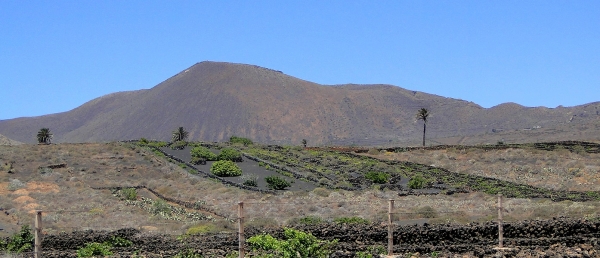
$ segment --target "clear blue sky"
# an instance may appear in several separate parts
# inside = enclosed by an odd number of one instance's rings
[[[28,1],[0,0],[0,119],[40,115],[68,111],[94,98],[114,92],[151,88],[171,76],[198,62],[206,60],[253,64],[282,71],[289,75],[322,84],[365,83],[386,83],[405,88],[474,102],[484,107],[490,107],[504,102],[514,102],[527,106],[570,106],[600,101],[600,1],[506,1],[424,1],[418,0],[402,1],[165,1],[104,0],[100,1]]]

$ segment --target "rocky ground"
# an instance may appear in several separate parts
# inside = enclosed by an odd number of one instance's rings
[[[132,246],[113,248],[115,257],[132,257],[137,254],[146,257],[171,257],[184,250],[192,250],[206,257],[223,257],[238,249],[237,235],[233,233],[194,235],[183,238],[169,235],[150,235],[134,229],[124,229],[116,231],[79,231],[67,234],[47,235],[43,240],[44,257],[76,257],[76,250],[91,242],[104,242],[116,235],[134,242]],[[508,248],[502,251],[505,257],[600,257],[599,233],[600,221],[563,218],[557,218],[552,220],[526,221],[504,224],[504,246]],[[399,257],[497,257],[500,251],[494,248],[498,245],[497,235],[498,233],[497,224],[491,222],[456,225],[451,224],[394,226],[394,254],[403,254]],[[331,257],[354,257],[358,251],[375,252],[387,249],[387,226],[380,224],[319,224],[295,226],[300,230],[311,233],[321,239],[331,240],[338,239],[338,243],[335,247]],[[283,228],[249,228],[245,230],[246,238],[261,233],[267,233],[280,238],[283,233]]]

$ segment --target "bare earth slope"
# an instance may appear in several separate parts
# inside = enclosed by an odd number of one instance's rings
[[[0,121],[0,133],[18,141],[32,143],[39,128],[49,127],[54,135],[54,142],[92,142],[146,138],[164,140],[169,139],[171,131],[180,125],[190,131],[190,140],[219,141],[234,135],[248,137],[262,143],[298,144],[305,138],[312,145],[322,144],[351,145],[418,144],[422,130],[422,122],[416,122],[414,116],[420,107],[428,108],[432,114],[427,129],[430,143],[470,143],[508,141],[597,140],[600,129],[600,102],[566,108],[530,108],[510,103],[486,109],[471,102],[443,97],[387,85],[346,85],[326,86],[302,80],[273,70],[251,65],[214,62],[200,62],[150,89],[110,94],[90,101],[79,107],[67,112],[36,117],[20,118]]]
[[[0,145],[18,145],[23,143],[16,141],[15,141],[6,137],[6,136],[0,134]]]

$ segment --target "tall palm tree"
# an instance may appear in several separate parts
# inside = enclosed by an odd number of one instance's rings
[[[173,131],[172,136],[172,141],[174,142],[181,141],[185,141],[189,134],[183,127],[179,127],[177,130]]]
[[[416,116],[417,120],[422,120],[424,121],[423,134],[423,141],[422,143],[424,147],[425,145],[426,126],[428,115],[429,117],[429,112],[426,108],[423,108],[419,109]]]
[[[42,128],[38,131],[37,136],[38,143],[43,144],[50,144],[51,142],[52,135],[49,128]]]

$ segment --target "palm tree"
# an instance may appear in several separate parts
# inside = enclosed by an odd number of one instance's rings
[[[423,134],[423,141],[422,143],[424,147],[425,145],[426,126],[428,115],[429,117],[429,112],[426,108],[423,108],[419,109],[416,116],[417,120],[422,120],[424,121]]]
[[[189,133],[182,127],[179,127],[177,130],[173,131],[172,136],[172,141],[174,142],[181,141],[185,141],[186,137],[187,138]]]
[[[37,135],[37,139],[39,144],[50,144],[51,142],[52,135],[49,128],[42,128],[38,131]]]

